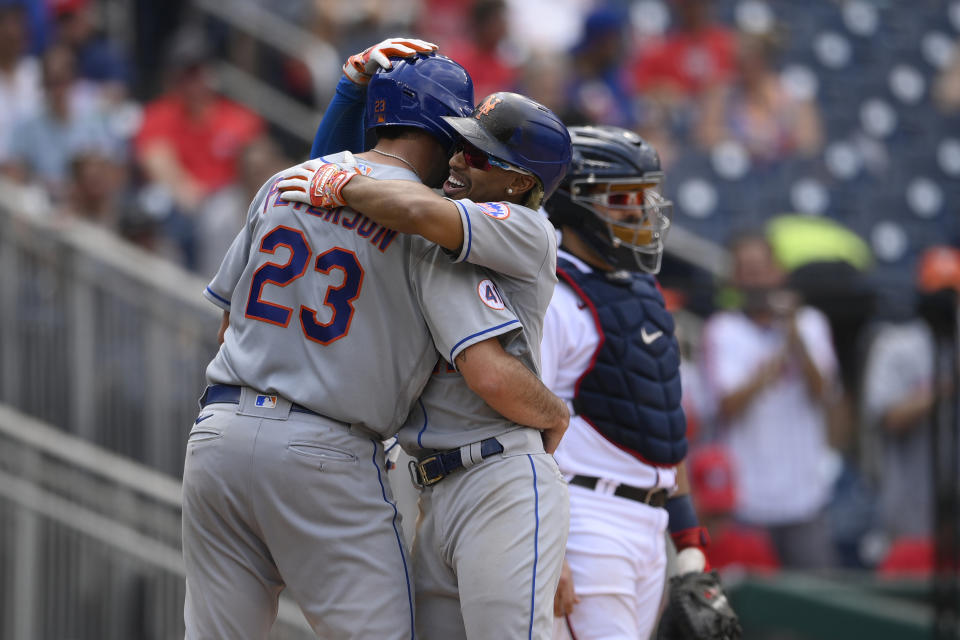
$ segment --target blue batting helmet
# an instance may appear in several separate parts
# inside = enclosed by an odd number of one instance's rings
[[[442,119],[446,116],[466,116],[473,110],[473,83],[467,71],[459,64],[447,57],[435,54],[420,54],[411,58],[393,59],[393,69],[380,69],[370,80],[367,92],[366,119],[366,129],[388,126],[405,126],[423,129],[435,136],[450,155],[458,138],[449,124]]]
[[[531,172],[539,179],[544,192],[544,198],[548,198],[560,183],[567,171],[571,158],[571,139],[566,127],[551,110],[531,99],[515,93],[499,92],[486,97],[469,117],[444,117],[466,141],[495,157]]]

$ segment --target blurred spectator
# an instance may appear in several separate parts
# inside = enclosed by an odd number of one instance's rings
[[[729,29],[714,22],[710,15],[711,0],[673,0],[674,13],[677,19],[677,27],[663,38],[641,44],[640,51],[633,65],[634,82],[645,97],[654,98],[659,102],[673,105],[683,102],[688,102],[702,94],[706,90],[729,81],[734,71],[735,39]]]
[[[934,479],[932,469],[932,420],[937,399],[956,399],[956,384],[946,383],[939,387],[935,383],[935,342],[931,327],[923,317],[917,317],[906,322],[885,325],[876,332],[865,363],[863,401],[869,441],[873,446],[867,449],[875,456],[870,461],[879,496],[881,525],[890,539],[929,537],[934,527]],[[960,250],[940,247],[928,250],[921,259],[919,288],[933,291],[946,286],[960,290]],[[921,309],[929,299],[924,292],[918,297]],[[960,477],[953,486],[960,486]]]
[[[467,32],[470,9],[470,5],[460,0],[423,0],[417,28],[417,32],[422,34],[424,39],[438,44],[442,52],[462,39],[467,37]]]
[[[582,31],[584,16],[596,3],[592,0],[507,0],[509,11],[508,23],[511,35],[511,45],[522,58],[539,53],[549,55],[564,54],[576,43]]]
[[[180,32],[175,38],[170,51],[167,65],[171,87],[169,91],[146,106],[142,126],[135,140],[137,158],[149,181],[161,186],[170,194],[175,207],[167,221],[168,231],[178,238],[188,267],[195,267],[196,261],[194,218],[203,200],[216,190],[234,181],[236,177],[237,158],[244,146],[263,133],[264,125],[260,117],[242,106],[215,93],[210,76],[208,53],[202,33],[188,28]]]
[[[569,77],[567,92],[567,110],[558,114],[567,125],[598,123],[632,128],[636,123],[631,92],[628,86],[624,65],[628,49],[627,17],[622,11],[611,8],[599,8],[590,13],[586,19],[580,39],[570,52]]]
[[[271,176],[288,166],[290,161],[283,157],[274,143],[266,138],[258,138],[247,145],[238,158],[238,180],[211,195],[204,204],[198,221],[199,259],[197,270],[202,275],[212,277],[218,269],[229,246],[245,221],[248,207],[259,189]]]
[[[737,470],[738,518],[747,523],[767,528],[785,568],[819,568],[833,565],[834,551],[825,512],[834,479],[828,471],[827,420],[826,404],[834,392],[836,363],[827,320],[817,309],[801,306],[795,293],[785,288],[785,275],[763,235],[743,235],[732,244],[733,284],[742,298],[742,311],[723,311],[711,316],[704,327],[702,364],[712,396],[717,400],[720,439],[729,447]]]
[[[774,34],[744,34],[740,36],[737,60],[738,73],[732,84],[714,89],[707,94],[698,127],[697,139],[703,147],[708,148],[727,140],[737,141],[746,148],[756,162],[773,162],[795,154],[812,155],[822,147],[823,137],[820,116],[815,103],[809,98],[793,94],[784,84],[776,68],[778,48]]]
[[[800,293],[806,303],[820,310],[828,318],[843,387],[843,400],[832,414],[831,443],[845,453],[849,453],[856,441],[856,397],[860,390],[864,346],[863,341],[864,330],[874,309],[874,291],[866,276],[873,263],[872,251],[867,243],[855,232],[831,218],[796,214],[783,214],[771,218],[766,226],[767,235],[779,263],[789,272],[788,279],[790,286]]]
[[[517,72],[514,63],[504,58],[503,43],[508,33],[507,24],[506,4],[504,0],[477,0],[471,8],[468,25],[468,36],[463,40],[447,48],[443,53],[459,63],[466,69],[472,78],[477,102],[491,93],[514,89]]]
[[[744,525],[736,522],[734,516],[737,500],[734,468],[728,452],[723,446],[709,445],[693,450],[688,459],[688,469],[692,495],[700,522],[708,531],[710,543],[706,550],[710,566],[719,569],[773,570],[780,566],[770,537],[764,529]]]
[[[59,43],[67,45],[72,49],[77,60],[77,71],[79,76],[100,85],[108,101],[117,102],[126,96],[130,77],[129,63],[123,56],[118,48],[97,32],[95,27],[94,8],[89,0],[50,0],[56,23],[56,34]]]
[[[61,45],[54,45],[43,55],[42,64],[44,103],[34,114],[17,122],[9,143],[9,161],[20,166],[15,171],[24,180],[30,177],[40,180],[49,189],[54,201],[61,201],[64,197],[72,157],[81,152],[95,150],[102,154],[119,157],[121,142],[111,136],[100,113],[95,109],[96,101],[90,93],[90,88],[77,80],[75,73],[75,60],[71,49]]]
[[[941,112],[945,114],[950,115],[960,112],[960,40],[955,40],[953,47],[953,54],[949,63],[940,71],[935,80],[933,92],[934,101]]]
[[[34,113],[39,109],[42,99],[41,76],[40,64],[35,58],[25,55],[27,40],[25,11],[20,4],[6,0],[0,0],[0,162],[6,157],[10,134],[17,121]]]
[[[518,91],[544,105],[557,113],[566,124],[570,125],[574,122],[585,122],[587,117],[576,112],[567,104],[565,92],[569,66],[566,56],[561,54],[556,55],[540,53],[533,56],[521,68]]]
[[[74,156],[70,163],[70,179],[65,209],[67,214],[99,226],[116,230],[125,204],[129,204],[125,199],[127,192],[124,188],[127,176],[125,167],[104,154],[93,151],[85,151]]]

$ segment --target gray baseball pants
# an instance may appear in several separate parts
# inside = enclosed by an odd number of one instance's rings
[[[299,606],[318,637],[334,640],[405,639],[413,638],[413,596],[400,522],[386,475],[381,441],[351,432],[346,425],[314,415],[290,411],[290,403],[280,398],[275,408],[256,407],[252,395],[245,393],[240,404],[211,404],[202,410],[188,438],[183,485],[183,541],[187,589],[184,615],[187,640],[266,639],[276,616],[280,591],[286,589]]]
[[[422,491],[420,501],[421,513],[414,544],[414,575],[416,587],[417,634],[420,640],[549,640],[553,627],[553,600],[562,565],[569,526],[569,505],[567,487],[552,456],[544,452],[539,432],[525,428],[507,435],[514,442],[519,435],[522,441],[506,446],[506,451],[468,469],[457,471]]]

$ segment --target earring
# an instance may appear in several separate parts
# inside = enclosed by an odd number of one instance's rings
[[[511,188],[507,188],[506,192],[509,194],[513,194],[513,189]]]

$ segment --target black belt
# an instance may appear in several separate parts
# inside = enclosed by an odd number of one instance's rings
[[[436,453],[419,460],[411,460],[409,464],[410,471],[414,484],[423,487],[435,484],[451,473],[465,467],[461,452],[462,447]],[[495,438],[491,437],[480,442],[480,458],[484,459],[503,452],[505,447]]]
[[[627,485],[619,484],[613,494],[616,496],[632,500],[646,504],[653,507],[664,507],[667,501],[667,490],[663,488],[646,489]],[[595,490],[600,479],[596,477],[576,475],[569,480],[569,484],[575,485]]]
[[[200,407],[203,408],[210,404],[222,403],[235,404],[239,404],[241,395],[241,387],[232,385],[214,384],[206,388],[199,401]],[[323,417],[322,415],[308,408],[298,404],[291,404],[291,411]],[[275,395],[273,394],[262,394],[265,395]]]

